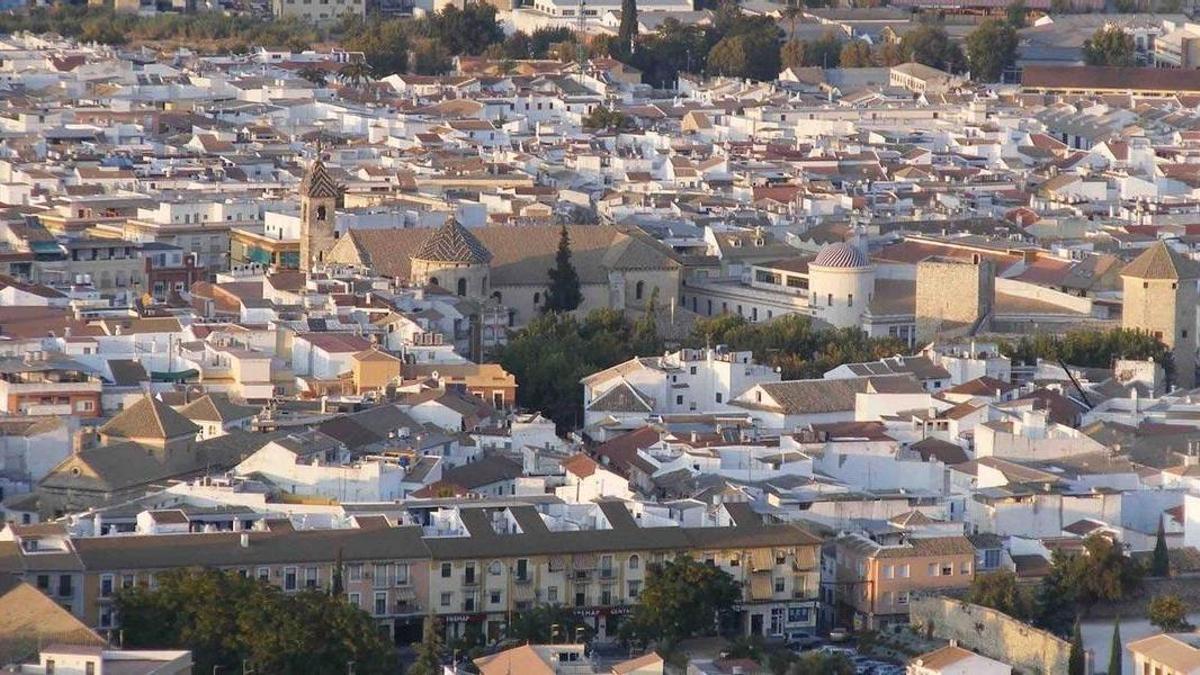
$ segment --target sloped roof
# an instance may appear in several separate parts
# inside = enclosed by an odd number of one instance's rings
[[[1193,279],[1198,277],[1195,263],[1185,258],[1164,242],[1159,241],[1149,247],[1122,270],[1121,276],[1142,279]]]
[[[317,159],[312,163],[302,179],[299,192],[302,196],[325,199],[330,198],[337,198],[340,194],[341,190],[321,160]]]
[[[100,428],[101,433],[108,436],[131,439],[174,439],[198,432],[200,428],[189,419],[159,400],[149,396],[145,396],[125,409]]]
[[[255,406],[240,405],[230,400],[227,395],[219,394],[208,394],[187,405],[180,410],[180,414],[191,420],[221,422],[247,418],[259,413],[261,409]]]
[[[621,412],[649,412],[653,409],[650,403],[653,399],[638,391],[628,382],[623,380],[592,402],[588,407],[588,411]]]
[[[450,217],[431,236],[427,237],[418,249],[412,254],[412,258],[425,261],[476,264],[488,264],[492,259],[492,254],[482,242],[455,218]]]

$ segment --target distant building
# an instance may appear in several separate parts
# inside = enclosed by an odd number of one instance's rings
[[[365,0],[319,0],[272,0],[272,10],[276,18],[296,18],[306,22],[321,25],[329,24],[337,21],[346,14],[358,17],[364,17],[366,6]]]
[[[1122,327],[1151,333],[1172,350],[1175,366],[1175,385],[1188,389],[1195,386],[1197,306],[1197,280],[1200,276],[1195,263],[1181,255],[1164,242],[1156,242],[1121,271],[1124,287]]]

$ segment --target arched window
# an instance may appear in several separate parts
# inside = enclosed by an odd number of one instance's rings
[[[640,558],[636,553],[630,556],[628,563],[629,569],[639,569],[640,563]]]
[[[491,294],[491,296],[498,304],[502,304],[502,295],[500,291],[496,291]]]
[[[644,291],[644,281],[637,281],[635,288],[635,299],[639,300],[643,299]]]
[[[437,277],[430,277],[428,281],[428,284],[432,286],[438,286],[440,285],[439,281]]]
[[[487,292],[488,284],[488,278],[485,274],[481,282],[480,291],[481,295]]]
[[[467,293],[467,281],[464,277],[457,280],[457,294],[460,296],[465,296]]]
[[[316,219],[319,221],[324,221],[326,218],[326,213],[327,213],[325,205],[318,205],[316,211]]]
[[[489,565],[489,574],[496,576],[501,574],[502,570],[502,564],[498,561],[492,561]]]

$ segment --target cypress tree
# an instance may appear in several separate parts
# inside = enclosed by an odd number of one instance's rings
[[[633,44],[638,32],[637,13],[636,0],[622,0],[621,11],[621,17],[618,34],[618,40],[621,51],[626,54],[632,53],[633,49]]]
[[[1068,668],[1068,675],[1086,675],[1086,660],[1082,640],[1080,623],[1077,616],[1074,625],[1069,655]]]
[[[339,547],[337,551],[334,566],[331,582],[330,593],[333,596],[341,596],[344,592],[343,569],[343,550]]]
[[[1120,635],[1120,621],[1119,615],[1114,619],[1114,624],[1111,647],[1110,658],[1107,675],[1122,675],[1123,665],[1123,648]]]
[[[1156,544],[1153,553],[1150,572],[1151,576],[1165,578],[1170,577],[1170,563],[1168,550],[1165,539],[1165,532],[1163,524],[1160,518],[1157,533]]]
[[[578,274],[571,260],[571,252],[569,234],[564,224],[561,229],[559,243],[554,267],[549,270],[548,274],[550,283],[544,307],[545,312],[566,312],[574,310],[581,304],[582,298]]]

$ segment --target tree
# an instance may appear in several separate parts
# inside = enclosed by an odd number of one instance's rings
[[[371,69],[370,64],[365,61],[353,61],[342,66],[339,70],[339,78],[356,88],[360,86],[365,82],[371,79]]]
[[[793,663],[786,672],[789,675],[854,675],[856,671],[854,664],[845,656],[841,654],[826,654],[819,652],[809,652]]]
[[[930,24],[922,24],[904,34],[900,44],[900,51],[908,60],[950,72],[956,72],[962,69],[965,59],[960,48],[951,41],[944,28]]]
[[[121,616],[125,646],[143,648],[182,648],[192,650],[197,672],[209,672],[215,668],[230,672],[247,662],[260,672],[339,672],[352,660],[360,673],[394,672],[393,647],[376,630],[374,620],[359,608],[348,603],[344,596],[311,591],[285,595],[278,587],[231,572],[206,569],[182,569],[157,575],[157,588],[138,587],[122,590],[116,597],[116,607]]]
[[[841,68],[865,68],[873,65],[870,45],[866,41],[856,39],[846,42],[842,47],[838,61]]]
[[[441,653],[442,649],[441,628],[436,618],[431,615],[425,618],[423,626],[423,638],[421,642],[413,645],[416,655],[416,661],[405,671],[407,675],[439,675],[442,671]]]
[[[438,40],[423,38],[419,38],[412,43],[412,68],[415,73],[425,75],[440,75],[449,71],[451,67],[451,55]]]
[[[1015,29],[1019,29],[1025,26],[1027,11],[1025,0],[1014,0],[1007,5],[1005,12],[1006,14],[1006,22]]]
[[[560,605],[538,605],[529,610],[515,614],[506,629],[506,636],[511,639],[532,644],[541,644],[574,640],[581,635],[589,639],[592,630],[585,620],[573,611]]]
[[[967,602],[992,608],[1018,619],[1025,620],[1032,615],[1032,602],[1026,593],[1020,588],[1016,574],[1008,569],[984,574],[977,574],[973,579],[968,592]]]
[[[308,66],[297,71],[298,76],[318,87],[324,87],[327,83],[327,75],[325,71],[319,68]]]
[[[746,17],[735,7],[718,12],[716,32],[723,36],[708,52],[706,71],[711,74],[758,80],[774,80],[780,72],[779,28],[773,20],[764,16]]]
[[[650,569],[644,588],[629,620],[622,628],[623,634],[643,644],[654,640],[663,651],[671,652],[681,639],[713,634],[741,598],[740,587],[733,577],[717,567],[698,562],[687,556],[681,556]]]
[[[571,259],[570,237],[566,227],[562,226],[560,230],[560,239],[555,260],[555,266],[548,271],[550,282],[543,311],[552,312],[567,312],[572,311],[578,307],[582,301],[579,277]]]
[[[1153,597],[1147,605],[1147,613],[1150,623],[1164,632],[1181,632],[1190,631],[1192,627],[1187,620],[1187,608],[1183,601],[1176,595],[1163,594]]]
[[[1110,657],[1107,675],[1122,675],[1123,667],[1123,645],[1120,634],[1120,619],[1118,615],[1114,620],[1113,632],[1110,650]]]
[[[1134,44],[1132,36],[1120,28],[1113,26],[1099,28],[1091,37],[1084,41],[1083,48],[1085,62],[1089,65],[1098,66],[1134,66]]]
[[[1081,633],[1080,623],[1077,617],[1074,623],[1068,661],[1068,675],[1086,675],[1086,660]]]
[[[1017,53],[1017,33],[1012,25],[996,19],[991,19],[984,22],[966,38],[966,51],[973,79],[986,82],[995,82],[1000,80],[1006,70],[1015,64]]]
[[[634,48],[634,42],[638,34],[638,24],[636,0],[622,0],[621,7],[621,16],[618,31],[619,48],[624,53],[632,53]]]
[[[1083,552],[1068,555],[1060,551],[1054,551],[1050,573],[1043,579],[1038,601],[1038,626],[1062,635],[1069,629],[1071,617],[1101,601],[1120,601],[1141,584],[1141,567],[1124,555],[1119,545],[1102,536],[1093,535],[1085,539]]]
[[[781,67],[792,69],[801,67],[806,65],[807,50],[805,42],[797,39],[790,39],[782,45],[780,55]]]
[[[344,582],[343,575],[344,571],[343,550],[339,547],[336,556],[331,581],[330,590],[330,594],[334,596],[341,596],[344,592]]]
[[[497,359],[507,371],[514,375],[519,385],[518,401],[523,407],[540,411],[556,422],[560,430],[574,429],[582,419],[582,404],[583,390],[580,379],[635,356],[632,350],[631,326],[620,311],[605,309],[593,311],[581,320],[569,314],[546,313],[534,319],[522,329],[512,334],[507,344],[497,352]]]
[[[601,106],[597,106],[587,115],[582,118],[582,125],[585,129],[604,130],[622,129],[627,127],[630,123],[629,118],[619,111]]]
[[[1005,344],[1000,348],[1004,354],[1019,363],[1034,364],[1038,358],[1053,361],[1061,361],[1074,366],[1111,368],[1116,359],[1152,360],[1162,366],[1169,382],[1173,378],[1174,364],[1170,350],[1160,340],[1149,333],[1132,329],[1117,328],[1108,331],[1089,329],[1069,331],[1062,338],[1042,333],[1024,337],[1014,344]]]
[[[1161,518],[1157,529],[1156,542],[1152,557],[1149,574],[1154,577],[1166,578],[1170,576],[1170,562],[1169,553],[1166,542],[1164,527]]]

